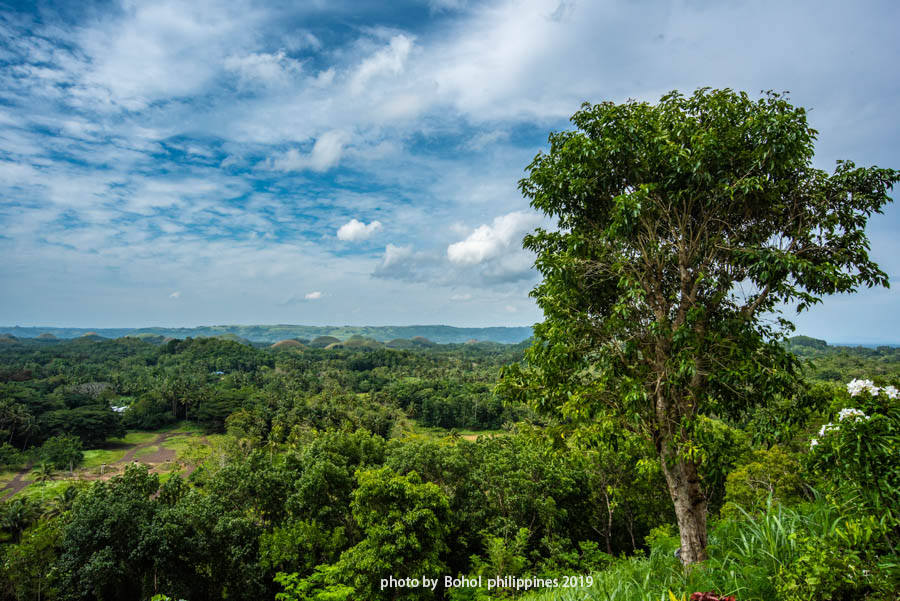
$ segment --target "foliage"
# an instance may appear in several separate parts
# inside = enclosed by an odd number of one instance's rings
[[[114,478],[108,482],[99,482],[79,496],[72,510],[72,515],[63,528],[61,539],[62,552],[59,558],[58,565],[62,587],[68,598],[76,599],[105,598],[140,598],[148,588],[148,582],[133,578],[135,573],[147,572],[143,568],[151,564],[152,558],[142,546],[144,528],[152,521],[154,510],[150,495],[158,489],[158,478],[148,473],[146,468],[133,465],[127,468],[124,476]]]
[[[725,486],[725,504],[722,509],[722,516],[738,517],[742,510],[753,512],[764,510],[768,503],[785,503],[791,505],[795,504],[803,499],[807,490],[801,470],[800,463],[796,457],[775,446],[770,449],[755,450],[750,460],[728,474]]]
[[[82,449],[81,439],[74,436],[54,436],[45,441],[40,450],[41,459],[47,462],[54,468],[59,470],[68,469],[79,464],[83,459],[84,455]]]
[[[882,562],[878,556],[886,550],[881,539],[886,532],[885,525],[870,515],[865,517],[845,520],[835,529],[823,536],[797,535],[795,541],[797,552],[792,562],[781,567],[776,578],[778,595],[782,598],[811,599],[887,599],[900,588],[900,565]]]
[[[24,531],[18,543],[3,548],[0,575],[5,598],[20,600],[31,599],[53,599],[59,592],[57,575],[53,568],[57,557],[60,534],[60,521],[55,519],[41,521]]]
[[[0,444],[0,469],[5,468],[15,468],[23,464],[25,459],[21,451],[8,443],[6,442]]]
[[[447,571],[441,557],[447,548],[449,506],[447,498],[435,484],[424,482],[414,471],[404,476],[395,474],[388,468],[358,472],[358,487],[354,492],[351,506],[354,518],[365,536],[362,541],[342,555],[339,564],[341,570],[357,594],[367,599],[390,599],[396,596],[396,590],[380,587],[379,581],[387,576],[401,579],[443,574]],[[404,596],[411,599],[433,599],[432,591],[422,587],[407,592]]]

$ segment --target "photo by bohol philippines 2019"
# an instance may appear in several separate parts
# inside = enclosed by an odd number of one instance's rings
[[[863,8],[830,2],[732,4],[547,0],[424,0],[283,4],[230,0],[189,3],[115,1],[0,5],[0,226],[0,600],[603,601],[896,600],[900,584],[900,342],[896,293],[898,208],[892,200],[899,177],[896,6],[876,1]]]

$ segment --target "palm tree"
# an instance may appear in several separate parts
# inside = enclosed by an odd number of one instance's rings
[[[41,499],[43,502],[44,491],[45,485],[48,480],[52,480],[53,472],[52,466],[47,462],[42,462],[39,466],[34,469],[32,473],[34,477],[35,482],[38,482],[42,484],[41,489]]]
[[[47,508],[44,513],[44,517],[53,517],[63,513],[71,509],[79,492],[78,488],[73,485],[65,489],[59,494],[54,496],[50,501]]]
[[[20,542],[23,531],[31,525],[37,517],[37,511],[34,503],[27,498],[20,497],[15,500],[3,503],[0,512],[0,528],[12,534],[15,542]]]

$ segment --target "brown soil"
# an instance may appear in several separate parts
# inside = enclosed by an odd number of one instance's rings
[[[14,478],[5,485],[0,491],[0,498],[9,498],[21,491],[30,483],[23,480],[24,476],[30,472],[34,464],[29,463],[20,471],[16,474]],[[7,495],[2,495],[3,491],[10,491]]]

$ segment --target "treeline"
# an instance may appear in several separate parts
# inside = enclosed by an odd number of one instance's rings
[[[411,417],[423,425],[446,428],[495,429],[528,415],[523,409],[503,406],[491,393],[498,366],[520,358],[520,349],[496,344],[437,346],[412,350],[358,348],[283,350],[263,349],[216,338],[173,340],[158,345],[134,338],[106,340],[87,337],[68,341],[19,341],[0,345],[0,443],[6,445],[1,459],[7,466],[23,462],[13,451],[23,452],[57,436],[77,436],[85,448],[100,446],[106,439],[124,434],[124,429],[157,429],[184,418],[198,423],[211,432],[224,432],[229,415],[253,436],[266,438],[273,429],[285,441],[294,429],[363,429],[387,437],[400,418]]]
[[[815,381],[847,382],[854,378],[858,378],[862,374],[870,378],[893,378],[900,374],[900,346],[879,346],[874,348],[859,346],[831,346],[823,340],[800,336],[789,339],[789,349],[800,358],[808,362],[804,375],[807,379]]]

